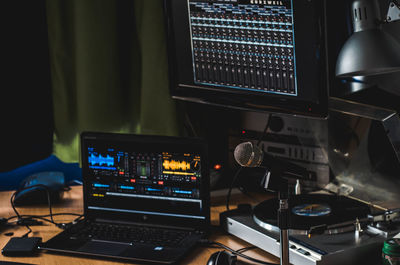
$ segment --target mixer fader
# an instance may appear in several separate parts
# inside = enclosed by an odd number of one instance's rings
[[[228,87],[239,89],[262,91],[297,96],[296,79],[293,16],[292,12],[291,1],[261,1],[247,0],[225,1],[210,1],[190,0],[189,2],[193,65],[195,83],[199,84]]]

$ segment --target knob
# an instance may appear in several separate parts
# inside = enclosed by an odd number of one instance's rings
[[[284,122],[282,118],[277,116],[272,116],[271,119],[270,125],[269,127],[271,131],[276,132],[280,132],[284,127]]]

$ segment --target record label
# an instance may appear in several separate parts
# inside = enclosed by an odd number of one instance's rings
[[[292,213],[298,216],[315,217],[324,216],[329,215],[332,211],[331,207],[329,205],[325,204],[301,204],[303,205],[299,205],[292,208]]]

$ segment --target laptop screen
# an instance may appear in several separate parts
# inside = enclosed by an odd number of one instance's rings
[[[85,211],[88,216],[99,218],[110,218],[120,220],[179,225],[206,225],[209,221],[209,203],[208,174],[205,142],[198,139],[179,138],[173,137],[88,133],[83,133],[82,138],[82,164],[84,183]]]

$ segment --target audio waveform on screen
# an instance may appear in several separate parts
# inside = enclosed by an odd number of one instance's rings
[[[163,164],[163,168],[166,170],[173,170],[173,171],[177,170],[186,171],[190,170],[190,163],[189,163],[185,161],[166,160],[165,160],[164,160]]]
[[[106,156],[105,157],[100,154],[96,156],[95,154],[91,154],[88,159],[90,161],[88,161],[90,165],[103,165],[110,166],[108,167],[114,166],[114,158],[108,155]]]

